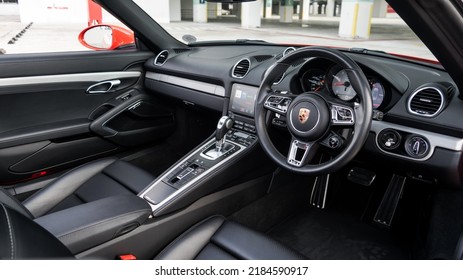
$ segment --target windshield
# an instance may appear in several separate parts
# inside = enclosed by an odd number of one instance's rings
[[[175,38],[186,44],[196,44],[208,41],[234,41],[239,39],[262,40],[271,43],[290,45],[314,45],[375,50],[432,60],[436,60],[433,55],[407,25],[384,0],[261,0],[243,3],[214,3],[201,0],[164,0],[160,1],[142,0],[133,0],[139,6]],[[110,24],[126,28],[123,24],[90,0],[58,0],[54,1],[44,0],[0,0],[0,54],[28,53],[66,51],[89,51],[78,40],[79,33],[86,28],[95,24]]]
[[[434,56],[407,25],[384,0],[374,1],[343,1],[337,0],[319,1],[315,0],[293,1],[266,0],[239,4],[211,3],[188,5],[190,1],[181,1],[180,21],[173,21],[172,17],[168,22],[158,17],[158,23],[172,35],[179,40],[186,43],[196,40],[196,42],[239,39],[260,40],[272,43],[291,45],[316,45],[349,48],[361,48],[373,50],[378,50],[390,53],[435,60]],[[138,4],[149,12],[144,1],[136,0]],[[150,13],[155,19],[157,15]]]

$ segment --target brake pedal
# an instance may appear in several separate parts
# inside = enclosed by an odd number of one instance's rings
[[[373,221],[383,226],[390,227],[399,203],[400,198],[406,181],[406,177],[394,174],[390,181],[387,189],[378,208],[374,217]]]
[[[377,175],[373,172],[359,167],[353,167],[349,172],[347,177],[349,181],[365,186],[371,186],[371,185],[374,181]]]

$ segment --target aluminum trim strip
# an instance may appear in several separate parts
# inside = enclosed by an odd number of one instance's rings
[[[187,183],[179,189],[170,195],[157,205],[153,205],[147,201],[150,205],[153,211],[152,215],[154,216],[166,206],[189,190],[197,181],[203,178],[219,167],[226,163],[239,154],[248,148],[235,142],[231,142],[232,144],[240,147],[240,149],[234,153],[219,162]],[[169,169],[172,171],[176,169],[180,166],[186,161],[190,160],[192,156],[198,153],[215,142],[215,139],[212,139],[203,145],[199,148],[190,153],[190,156]],[[171,172],[166,172],[164,175],[157,179],[144,191],[137,195],[142,198],[147,193],[154,187],[168,176]]]
[[[225,97],[225,88],[221,86],[213,84],[198,81],[179,77],[170,75],[156,73],[154,72],[147,72],[145,78],[166,83],[178,86],[195,90],[211,94],[222,97]]]
[[[68,82],[99,82],[112,79],[135,78],[141,76],[141,72],[137,71],[118,71],[114,72],[104,72],[84,73],[55,75],[33,76],[20,77],[8,78],[0,78],[0,87],[13,86],[19,86],[41,84],[70,83]]]

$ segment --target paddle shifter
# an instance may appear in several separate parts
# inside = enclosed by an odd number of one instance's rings
[[[218,152],[222,151],[225,141],[225,136],[228,131],[232,128],[234,123],[233,119],[228,116],[222,116],[219,120],[217,127],[215,136],[216,142],[215,148],[217,152]]]

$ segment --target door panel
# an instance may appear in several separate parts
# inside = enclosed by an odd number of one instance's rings
[[[169,135],[173,130],[173,112],[142,90],[142,65],[153,53],[133,51],[88,52],[16,55],[0,56],[0,184],[9,185],[66,169],[90,160],[108,155],[132,146],[143,144]],[[87,90],[94,85],[92,93]]]

